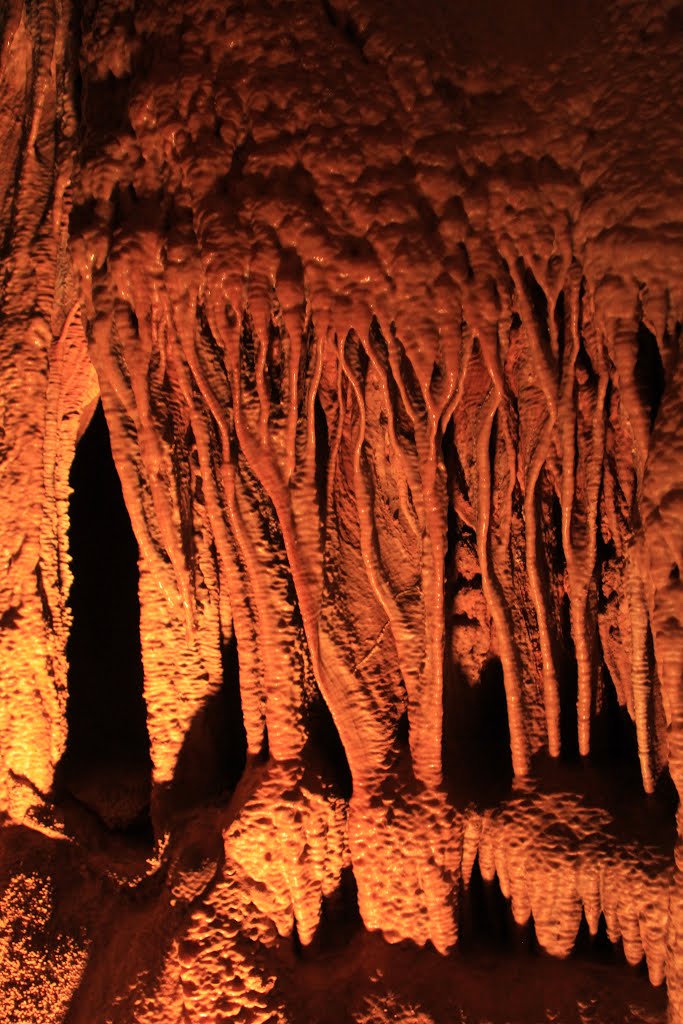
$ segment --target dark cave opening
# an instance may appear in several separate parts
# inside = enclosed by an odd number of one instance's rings
[[[56,784],[100,817],[109,828],[148,827],[152,767],[143,688],[138,589],[138,551],[112,455],[108,429],[100,401],[76,449],[70,476],[71,485],[69,543],[72,562],[73,582],[69,598],[73,619],[67,650],[68,663],[67,744],[56,775]]]

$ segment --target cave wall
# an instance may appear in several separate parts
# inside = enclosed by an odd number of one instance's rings
[[[477,854],[482,874],[497,875],[520,923],[532,915],[541,946],[562,957],[570,952],[583,914],[595,929],[601,911],[635,963],[646,953],[653,982],[668,972],[672,1014],[680,1011],[680,887],[667,855],[632,854],[609,817],[591,811],[605,835],[591,846],[584,805],[570,798],[552,802],[533,788],[546,758],[589,758],[616,720],[632,724],[642,787],[653,794],[664,776],[683,786],[681,539],[681,124],[680,9],[663,2],[547,12],[524,4],[514,18],[491,3],[479,13],[422,2],[390,14],[382,4],[41,3],[11,2],[2,23],[2,372],[1,795],[8,820],[60,832],[51,814],[53,777],[66,743],[69,471],[78,441],[100,396],[139,553],[140,630],[157,836],[174,835],[179,758],[192,760],[197,718],[224,686],[223,650],[235,641],[249,765],[233,822],[222,827],[226,862],[212,911],[255,928],[312,942],[324,905],[351,866],[365,926],[445,952],[457,941],[457,896]],[[502,673],[512,775],[528,797],[509,796],[498,817],[469,806],[491,757],[507,758],[506,727],[492,743],[486,680]],[[183,953],[175,950],[159,985],[178,990]],[[530,867],[529,836],[541,834],[539,871]],[[196,998],[208,1006],[212,983],[203,977]],[[189,946],[204,941],[200,913]]]

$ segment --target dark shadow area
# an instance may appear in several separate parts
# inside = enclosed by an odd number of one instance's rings
[[[450,796],[456,805],[473,800],[484,806],[492,806],[509,796],[513,778],[507,705],[502,664],[498,657],[492,657],[484,664],[478,684],[471,686],[459,679],[457,666],[446,666],[444,693],[444,736],[443,747],[444,771]]]
[[[174,778],[165,798],[168,810],[183,811],[206,801],[227,798],[234,790],[246,766],[247,743],[242,710],[239,680],[239,661],[235,635],[222,647],[223,680],[220,689],[209,697],[194,718],[185,739],[177,761]]]
[[[332,894],[323,898],[320,921],[312,941],[308,946],[302,945],[295,928],[293,942],[295,954],[304,961],[330,958],[343,953],[355,936],[365,929],[359,912],[356,880],[351,867],[343,868],[339,886]]]
[[[327,481],[330,453],[327,420],[319,398],[316,394],[314,407],[316,456],[315,477],[317,501],[321,527],[321,544],[324,548],[325,528],[327,513]]]
[[[396,730],[396,739],[399,747],[406,750],[409,749],[410,743],[410,726],[408,712],[404,711],[399,717]]]
[[[578,672],[571,626],[571,618],[569,597],[565,594],[562,598],[560,632],[561,640],[558,670],[558,676],[560,695],[560,716],[561,758],[565,761],[576,761],[579,757],[577,708],[578,688]]]
[[[443,460],[447,475],[448,485],[447,538],[444,571],[444,579],[452,592],[457,576],[457,568],[455,555],[457,542],[461,532],[461,525],[455,510],[456,495],[457,491],[467,497],[467,486],[455,443],[453,419],[451,417],[443,435],[441,447]]]
[[[520,260],[519,267],[523,275],[523,283],[527,299],[531,308],[532,315],[542,343],[546,352],[550,350],[550,335],[548,327],[549,317],[548,301],[545,292],[537,280],[531,268],[527,266]]]
[[[662,360],[656,338],[641,321],[638,327],[637,336],[637,355],[634,376],[640,399],[648,411],[651,427],[653,427],[658,412],[665,386],[665,374]]]
[[[512,956],[532,956],[547,959],[551,958],[537,940],[533,917],[524,925],[518,924],[513,917],[510,902],[502,893],[497,877],[490,881],[483,880],[477,858],[474,864],[469,885],[461,890],[458,916],[459,938],[458,951],[466,957],[473,954],[494,954]],[[612,943],[608,937],[604,916],[600,915],[597,933],[592,936],[583,913],[574,947],[568,959],[582,963],[601,965],[616,965],[647,980],[647,966],[644,958],[637,967],[628,967],[621,942]]]
[[[589,961],[602,964],[619,964],[625,966],[626,962],[621,941],[613,944],[608,937],[604,915],[601,914],[598,923],[598,929],[596,935],[591,935],[585,915],[582,915],[581,923],[574,948],[571,954],[571,959],[582,961]],[[642,971],[646,977],[648,971],[644,960],[641,965]]]
[[[477,747],[473,754],[473,762],[478,770],[496,780],[503,781],[508,784],[512,781],[512,765],[507,707],[503,668],[499,657],[493,657],[484,665],[476,692],[478,700],[478,732]]]
[[[332,716],[324,700],[320,697],[310,711],[308,720],[309,738],[304,763],[320,766],[323,771],[336,785],[341,796],[345,799],[350,799],[353,788],[352,777],[345,750]]]
[[[537,942],[533,923],[531,919],[524,925],[520,925],[514,920],[510,904],[501,891],[497,876],[490,882],[482,878],[478,857],[474,863],[469,885],[461,890],[458,913],[459,949],[465,955],[474,952],[503,952],[521,955],[538,953],[540,949]]]
[[[565,343],[565,331],[566,311],[564,290],[561,290],[558,295],[555,306],[554,313],[554,318],[557,335],[557,362],[559,366],[563,366]]]
[[[591,758],[596,766],[613,771],[618,764],[620,775],[639,786],[640,780],[640,768],[637,743],[636,727],[625,706],[619,704],[614,686],[608,668],[603,664],[602,669],[602,682],[601,707],[593,722],[591,740]]]
[[[137,548],[112,455],[108,431],[101,402],[78,445],[70,476],[71,487],[69,540],[74,580],[69,599],[74,621],[66,650],[69,663],[67,714],[68,731],[66,749],[56,774],[55,788],[65,790],[100,817],[109,828],[148,829],[151,776],[150,746],[146,723],[139,625]]]

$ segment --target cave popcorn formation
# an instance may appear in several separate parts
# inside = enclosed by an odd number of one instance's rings
[[[654,799],[668,778],[683,787],[681,407],[682,236],[680,9],[663,2],[582,14],[558,45],[562,11],[511,24],[495,3],[496,46],[478,12],[408,4],[398,16],[373,3],[211,5],[12,0],[2,25],[0,198],[3,229],[0,420],[2,546],[0,791],[7,825],[3,870],[4,1017],[45,1022],[55,969],[40,951],[47,922],[64,981],[58,1019],[127,1021],[298,1020],[281,939],[309,946],[352,872],[365,928],[447,954],[455,944],[475,860],[484,880],[497,879],[518,926],[532,920],[540,947],[567,958],[583,922],[596,935],[603,914],[608,937],[659,986],[666,976],[670,1021],[683,1020],[682,837],[624,816],[638,789],[609,811],[594,792],[547,788],[554,758],[593,758],[619,708],[633,725],[641,788]],[[98,839],[68,824],[52,782],[67,744],[70,467],[98,400],[102,401],[125,502],[139,549],[140,633],[158,856],[139,870],[107,862]],[[180,758],[202,757],[192,726],[224,686],[223,648],[236,642],[248,765],[229,803],[196,804],[178,782]],[[127,977],[97,944],[96,886],[148,900],[145,920],[107,910],[112,949],[125,948],[126,928],[140,929]],[[356,1020],[439,1020],[418,998],[367,988],[354,1011]],[[90,864],[82,926],[59,892],[78,855]],[[27,899],[38,890],[48,909],[16,939]],[[497,684],[503,686],[506,727],[490,719]],[[13,844],[26,842],[37,867],[27,875]],[[21,977],[20,957],[35,959],[33,978]]]

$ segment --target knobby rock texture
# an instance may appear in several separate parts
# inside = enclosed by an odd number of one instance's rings
[[[683,820],[677,810],[683,779],[683,222],[683,9],[665,0],[573,4],[349,1],[216,3],[211,0],[11,0],[0,14],[0,544],[0,1018],[9,1022],[331,1022],[683,1021]],[[93,426],[99,402],[136,544],[145,752],[104,763],[75,750],[71,502],[75,454]],[[480,959],[476,921],[497,894],[509,934],[568,963]],[[592,939],[614,949],[609,969],[580,953]]]

